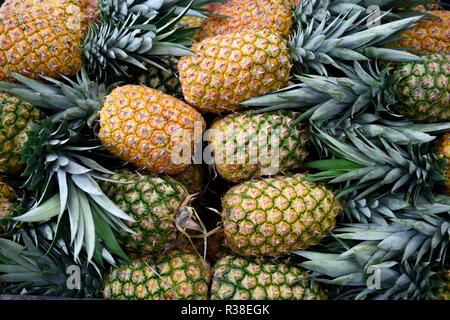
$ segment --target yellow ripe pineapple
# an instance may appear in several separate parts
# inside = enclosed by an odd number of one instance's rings
[[[86,31],[76,25],[69,23],[64,15],[47,16],[37,10],[35,13],[14,11],[0,12],[0,80],[15,81],[9,74],[13,72],[20,73],[35,78],[42,74],[52,77],[58,77],[62,74],[71,75],[80,70],[83,64],[83,60],[81,55],[82,41]]]
[[[180,173],[189,167],[195,144],[201,138],[206,126],[205,122],[200,113],[184,102],[151,88],[135,85],[126,85],[115,89],[108,95],[100,112],[100,126],[99,137],[108,150],[119,158],[147,171],[157,173],[166,173],[172,175]]]
[[[336,217],[342,208],[331,189],[323,185],[308,181],[304,175],[299,174],[292,176],[286,176],[271,178],[250,180],[232,188],[226,193],[222,201],[222,219],[225,232],[227,246],[236,254],[244,256],[279,256],[288,254],[294,250],[305,249],[317,244],[333,229],[336,223]]]
[[[80,24],[85,30],[89,23],[96,23],[99,19],[99,10],[97,0],[6,0],[0,9],[0,12],[21,12],[36,13],[40,11],[49,16],[56,16],[65,17],[68,21],[68,23],[73,25]]]
[[[194,45],[192,49],[196,55],[183,57],[179,61],[178,68],[184,96],[187,102],[201,111],[215,113],[226,112],[240,109],[239,103],[252,97],[256,97],[277,89],[287,86],[290,76],[291,63],[288,48],[288,43],[277,33],[266,29],[261,31],[247,30],[236,33],[209,38]]]
[[[83,121],[92,127],[99,121],[99,139],[111,153],[124,161],[134,165],[143,170],[154,173],[165,173],[169,175],[176,175],[187,169],[192,163],[196,145],[202,138],[206,125],[202,115],[188,104],[158,90],[139,85],[124,85],[113,89],[90,80],[85,71],[81,72],[74,81],[66,83],[53,79],[51,84],[40,82],[27,77],[15,75],[22,84],[0,83],[2,89],[19,96],[34,106],[45,106],[56,111],[55,117],[72,121]],[[50,96],[44,93],[53,92]]]
[[[159,12],[170,21],[164,28],[160,28],[156,33],[147,29],[150,24],[156,27],[159,17],[152,14],[162,8],[163,2],[140,2],[121,0],[116,1],[102,0],[26,0],[22,2],[17,0],[8,0],[0,11],[0,80],[15,81],[9,74],[13,71],[36,79],[43,75],[57,79],[63,75],[74,76],[84,65],[88,72],[96,78],[104,80],[110,77],[130,77],[133,71],[145,71],[156,55],[168,55],[181,56],[190,53],[184,45],[183,31],[166,32],[178,21],[175,13]],[[146,20],[146,28],[141,27]]]
[[[441,53],[450,52],[450,11],[440,10],[431,10],[429,11],[424,11],[431,16],[424,18],[415,26],[401,33],[404,39],[395,43],[396,46],[412,48],[420,52]]]
[[[293,2],[290,0],[229,0],[216,8],[213,12],[216,15],[207,19],[195,37],[197,41],[210,37],[218,35],[222,35],[247,29],[259,30],[264,29],[269,29],[275,32],[286,38],[290,35],[293,26],[292,13]]]

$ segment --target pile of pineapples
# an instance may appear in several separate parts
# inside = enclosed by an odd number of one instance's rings
[[[65,297],[120,299],[449,299],[450,193],[450,13],[438,1],[335,0],[228,0],[223,3],[209,0],[4,0],[0,10],[0,293]]]

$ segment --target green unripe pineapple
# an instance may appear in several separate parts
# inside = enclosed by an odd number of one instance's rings
[[[213,154],[217,172],[226,180],[238,182],[261,176],[272,175],[299,168],[308,154],[306,147],[308,136],[305,124],[300,123],[294,124],[295,119],[299,116],[299,113],[282,111],[254,115],[250,114],[232,114],[218,120],[212,126],[212,133],[210,137],[210,147]]]
[[[295,250],[305,249],[317,244],[333,229],[336,223],[336,217],[341,209],[341,205],[335,197],[331,189],[324,185],[308,181],[304,175],[299,175],[260,179],[256,179],[245,182],[230,189],[225,195],[222,202],[222,218],[226,239],[227,246],[235,253],[244,256],[279,256],[287,254]]]
[[[0,92],[0,173],[12,174],[17,173],[22,169],[21,160],[21,154],[22,148],[27,139],[26,133],[31,124],[41,118],[41,114],[38,109],[20,99],[5,93]]]
[[[174,220],[177,216],[179,212],[186,203],[188,198],[188,192],[182,184],[169,177],[150,175],[142,175],[125,171],[109,177],[119,183],[103,182],[101,186],[106,195],[120,208],[137,221],[127,223],[136,234],[123,233],[122,239],[128,251],[132,253],[151,253],[161,251],[170,248],[176,240],[177,236],[177,232]]]
[[[421,122],[429,122],[450,121],[450,60],[448,54],[431,54],[423,56],[422,61],[405,64],[401,66],[395,71],[394,76],[397,82],[396,88],[399,104],[399,113],[406,116],[410,120]]]
[[[307,272],[300,269],[288,262],[271,259],[254,259],[235,256],[231,255],[219,260],[216,264],[214,268],[211,293],[211,300],[319,300],[326,299],[326,295],[321,288],[306,278]]]
[[[196,254],[178,250],[174,250],[162,256],[146,260],[135,260],[129,265],[124,265],[113,269],[111,273],[105,278],[104,283],[103,295],[106,299],[129,300],[207,300],[208,296],[211,273],[209,265]]]

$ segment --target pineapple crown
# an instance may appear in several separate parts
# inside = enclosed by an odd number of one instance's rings
[[[434,185],[445,180],[444,171],[447,166],[447,160],[430,151],[431,145],[427,144],[421,145],[410,145],[403,147],[385,141],[382,137],[371,141],[357,132],[346,132],[346,142],[340,141],[324,132],[318,128],[313,126],[313,133],[334,155],[336,159],[314,161],[306,164],[305,167],[321,170],[317,173],[310,176],[312,180],[321,181],[327,181],[331,183],[344,183],[352,181],[352,186],[344,187],[338,195],[340,197],[355,191],[359,192],[354,200],[358,200],[378,192],[405,192],[407,200],[415,203],[419,195],[422,194],[431,198]]]
[[[295,13],[296,20],[303,24],[307,24],[313,18],[320,22],[331,17],[337,17],[350,12],[357,12],[366,17],[376,14],[390,20],[397,20],[406,16],[417,15],[418,13],[411,10],[411,8],[418,5],[426,4],[430,1],[424,0],[304,0],[299,2],[299,4],[296,8]]]
[[[365,241],[372,242],[377,241],[377,248],[387,252],[394,253],[401,258],[402,263],[408,260],[414,262],[416,266],[423,261],[445,263],[445,259],[450,242],[450,229],[449,225],[450,215],[450,206],[438,202],[436,203],[425,202],[414,208],[409,206],[399,210],[395,213],[395,217],[390,219],[388,224],[364,223],[343,224],[341,227],[334,230],[336,238],[344,240],[355,241]]]
[[[395,49],[384,48],[385,43],[390,41],[390,37],[412,26],[422,18],[420,17],[411,17],[387,23],[383,23],[378,19],[379,25],[367,27],[367,17],[362,17],[360,12],[348,12],[341,16],[324,19],[318,24],[313,17],[306,26],[300,25],[297,31],[291,39],[290,44],[291,55],[295,66],[300,72],[315,72],[321,75],[327,75],[327,68],[323,65],[332,65],[338,68],[341,63],[345,65],[352,61],[368,61],[372,59],[380,59],[392,61],[413,61],[419,59],[415,55]],[[376,47],[378,45],[383,47]]]
[[[381,220],[372,217],[363,223],[347,223],[334,230],[335,241],[322,247],[323,252],[299,251],[295,253],[309,260],[303,263],[302,266],[313,271],[313,277],[320,281],[334,285],[347,286],[342,295],[352,298],[363,299],[369,298],[398,299],[430,298],[433,286],[433,273],[429,267],[436,264],[444,265],[450,241],[450,196],[437,196],[436,201],[432,203],[425,198],[419,198],[416,208],[411,206],[401,199],[401,195],[394,196],[386,195],[380,197],[379,202],[370,204],[364,203],[368,210],[376,211],[384,216]],[[378,288],[368,288],[368,279],[374,275],[374,271],[378,271],[380,279]]]
[[[187,39],[196,31],[185,28],[179,28],[175,26],[186,13],[202,15],[191,8],[195,0],[187,1],[174,0],[158,1],[126,0],[106,0],[101,2],[100,7],[102,18],[100,23],[91,25],[85,37],[82,53],[88,74],[97,80],[106,81],[110,78],[130,77],[133,70],[145,70],[150,66],[156,66],[162,68],[157,62],[157,57],[167,55],[182,56],[191,54],[191,51],[186,47],[191,45],[191,41]]]
[[[172,12],[178,14],[183,11],[186,7],[189,7],[187,14],[194,16],[205,17],[208,13],[205,8],[208,4],[216,3],[216,1],[206,0],[194,0],[192,1],[186,0],[108,0],[100,1],[100,12],[103,20],[106,21],[110,20],[118,22],[124,20],[131,15],[138,16],[142,19],[152,19],[158,15],[170,15]]]
[[[384,119],[378,115],[367,113],[361,113],[352,118],[340,119],[332,119],[326,122],[320,123],[321,130],[341,141],[345,141],[347,132],[357,133],[369,139],[381,138],[390,143],[400,145],[418,145],[432,142],[436,139],[435,135],[450,130],[450,123],[417,124],[406,121]],[[326,146],[322,144],[320,139],[316,139],[313,135],[313,141],[318,148],[319,152],[328,156],[328,150]]]
[[[0,90],[21,98],[34,106],[56,112],[51,118],[54,124],[63,120],[70,121],[83,119],[92,128],[97,118],[97,114],[103,105],[106,96],[116,84],[108,86],[90,80],[85,70],[83,68],[76,76],[75,81],[63,76],[64,82],[47,77],[43,77],[48,83],[41,82],[16,73],[11,74],[19,83],[0,82]]]
[[[72,256],[67,252],[54,247],[51,242],[39,236],[36,237],[36,244],[28,235],[24,234],[21,238],[22,245],[12,241],[0,238],[0,283],[6,284],[5,292],[13,294],[45,295],[50,296],[57,296],[77,298],[94,298],[99,296],[102,282],[102,270],[92,263],[88,263],[84,257],[79,257],[78,261],[74,260]],[[68,276],[70,271],[69,267],[75,268],[80,270],[80,277],[81,283],[71,288],[67,287]]]
[[[84,126],[84,121],[64,122],[55,125],[51,120],[47,119],[33,125],[28,132],[28,139],[22,150],[23,161],[26,165],[24,175],[28,177],[24,185],[36,193],[38,198],[34,206],[28,211],[22,215],[14,218],[15,221],[26,223],[42,223],[54,218],[59,229],[63,228],[64,223],[68,221],[70,232],[69,245],[73,246],[75,259],[79,256],[81,249],[85,249],[88,261],[92,259],[96,250],[101,250],[104,258],[109,258],[112,253],[123,259],[127,259],[115,238],[114,230],[123,230],[133,233],[121,220],[134,221],[111,201],[100,188],[96,180],[102,180],[116,182],[104,176],[112,173],[86,155],[98,148],[94,140],[91,144],[82,133]]]
[[[401,117],[390,109],[397,103],[396,84],[400,79],[397,74],[391,74],[389,67],[380,70],[377,64],[372,64],[368,62],[363,66],[356,61],[353,68],[340,64],[338,68],[345,73],[347,77],[327,77],[315,75],[295,76],[302,83],[294,85],[279,91],[245,101],[243,105],[250,107],[262,107],[257,112],[264,112],[281,109],[298,109],[303,112],[297,121],[309,120],[320,125],[325,122],[335,119],[341,123],[361,113],[369,113],[377,115],[383,113],[396,117]]]
[[[309,260],[300,264],[304,268],[312,271],[311,277],[318,282],[340,286],[335,295],[341,299],[370,300],[420,300],[432,298],[434,271],[433,273],[428,263],[422,263],[413,267],[409,261],[402,263],[392,258],[389,252],[380,251],[375,243],[369,241],[360,243],[338,254],[330,253],[299,251],[294,253]]]

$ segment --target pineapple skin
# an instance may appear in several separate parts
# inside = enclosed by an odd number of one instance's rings
[[[206,38],[218,35],[223,35],[243,30],[250,29],[254,30],[269,29],[279,33],[282,37],[286,38],[291,34],[293,26],[292,13],[293,1],[289,0],[230,0],[217,7],[213,12],[216,15],[209,18],[204,22],[199,31],[195,36],[195,40],[200,41]]]
[[[276,33],[269,30],[256,31],[252,30],[246,30],[240,32],[208,38],[201,42],[196,44],[192,48],[194,55],[182,57],[178,65],[180,80],[185,100],[202,112],[218,113],[235,111],[240,109],[239,103],[244,101],[287,86],[290,76],[291,64],[287,41],[282,38]]]
[[[124,171],[110,177],[119,183],[101,182],[101,187],[105,194],[120,208],[127,214],[133,218],[136,222],[127,222],[127,225],[137,234],[131,234],[125,231],[121,235],[122,241],[125,245],[128,252],[133,253],[149,253],[160,252],[168,249],[175,243],[177,236],[177,231],[174,221],[179,210],[183,205],[188,197],[188,193],[184,186],[171,178],[162,176],[144,175]]]
[[[231,114],[214,122],[211,128],[210,146],[216,160],[215,167],[217,171],[224,179],[234,182],[238,182],[265,175],[274,175],[283,172],[300,168],[308,153],[306,146],[308,137],[306,125],[299,123],[294,126],[294,122],[300,113],[283,111],[252,115],[253,114]],[[275,156],[279,155],[274,164],[270,162]],[[236,146],[233,148],[227,148],[232,142]],[[241,156],[245,159],[245,163],[239,160]],[[271,153],[267,160],[262,158]]]
[[[442,136],[441,136],[437,143],[438,151],[438,155],[443,158],[447,159],[449,162],[446,169],[444,174],[446,178],[444,183],[444,187],[445,193],[450,195],[450,164],[450,133],[446,133]]]
[[[17,196],[15,192],[12,187],[5,182],[0,179],[0,234],[5,231],[5,229],[2,224],[4,223],[2,223],[4,219],[8,219],[12,213],[15,201],[17,200]]]
[[[129,265],[124,265],[114,269],[104,280],[103,296],[105,299],[124,300],[207,300],[211,275],[211,270],[209,265],[205,262],[196,254],[177,250],[174,250],[162,256],[147,260],[135,260]]]
[[[192,155],[194,155],[195,136],[200,134],[199,140],[206,126],[204,119],[200,113],[184,102],[161,92],[161,91],[138,85],[126,85],[115,89],[108,95],[100,112],[100,127],[99,136],[106,149],[119,158],[132,164],[139,168],[149,172],[158,173],[177,174],[188,168],[190,164],[185,161],[174,162],[173,154],[178,147],[183,146],[190,149]]]
[[[337,214],[341,211],[341,205],[336,199],[332,191],[327,186],[308,181],[303,174],[271,178],[250,180],[232,188],[226,193],[222,201],[222,218],[227,246],[237,255],[257,257],[266,256],[280,256],[288,254],[295,250],[306,249],[319,243],[335,227]]]
[[[450,51],[450,11],[442,10],[430,10],[423,12],[437,17],[435,18],[429,18],[427,17],[420,21],[416,26],[401,33],[401,36],[406,38],[395,43],[396,46],[411,48],[423,52],[437,53]]]
[[[59,78],[63,75],[70,76],[75,74],[83,67],[82,47],[85,31],[79,24],[74,24],[64,15],[58,15],[50,16],[42,10],[36,9],[31,12],[18,10],[13,12],[9,11],[0,12],[0,81],[16,82],[10,75],[11,71],[36,79],[43,75],[54,78]]]
[[[18,11],[22,12],[31,12],[42,11],[50,17],[55,16],[63,17],[67,18],[70,23],[80,23],[84,29],[87,28],[90,23],[96,23],[99,19],[99,10],[97,0],[6,0],[0,9],[0,12],[14,12]]]
[[[0,92],[0,173],[7,174],[15,174],[20,172],[23,167],[21,163],[21,153],[23,146],[27,140],[27,131],[31,125],[42,117],[41,113],[38,109],[18,98],[8,94]]]
[[[272,259],[256,259],[241,257],[231,255],[219,260],[214,267],[211,294],[211,300],[321,300],[326,299],[326,295],[320,287],[305,278],[308,274],[287,261],[283,261]]]
[[[203,189],[204,177],[205,172],[201,165],[191,165],[186,169],[178,174],[173,176],[173,178],[183,184],[186,188],[190,194],[198,193]]]
[[[450,54],[430,54],[422,57],[422,61],[408,63],[400,66],[394,73],[394,77],[396,80],[396,87],[399,102],[399,112],[411,120],[418,122],[429,122],[450,121]]]

